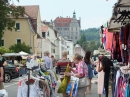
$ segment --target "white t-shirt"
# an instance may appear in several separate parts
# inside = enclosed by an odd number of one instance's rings
[[[34,66],[38,66],[38,62],[36,58],[36,60],[32,59],[31,59],[30,63]]]

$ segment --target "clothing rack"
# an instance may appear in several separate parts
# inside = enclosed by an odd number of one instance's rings
[[[33,70],[28,68],[27,67],[28,71],[28,85],[27,83],[28,87],[27,97],[30,97],[30,87],[29,84],[30,86],[29,80],[30,82],[30,70]]]

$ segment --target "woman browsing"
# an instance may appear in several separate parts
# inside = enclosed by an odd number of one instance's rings
[[[92,85],[91,82],[93,77],[93,73],[92,68],[94,64],[94,63],[91,57],[92,55],[91,56],[91,51],[87,51],[84,58],[84,62],[87,64],[88,68],[88,75],[90,83],[89,88],[89,89],[88,93],[91,94],[92,94],[91,89]],[[84,93],[87,94],[87,91]]]
[[[80,79],[80,78],[84,78],[85,77],[85,75],[88,75],[88,69],[87,66],[84,61],[82,61],[82,56],[78,54],[76,54],[74,55],[74,62],[76,64],[76,70],[73,69],[72,67],[71,70],[73,73],[68,73],[68,72],[65,72],[65,74],[66,76],[74,76]],[[86,86],[85,87],[78,88],[77,97],[85,97]],[[73,74],[73,73],[75,73]]]
[[[109,82],[110,70],[110,66],[113,66],[113,64],[111,60],[105,56],[99,56],[99,62],[97,63],[99,63],[97,67],[98,67],[97,70],[99,72],[101,72],[103,69],[104,73],[104,83],[105,93],[105,97],[108,97],[109,92],[108,88],[109,86]],[[101,62],[102,66],[100,66],[100,64]]]

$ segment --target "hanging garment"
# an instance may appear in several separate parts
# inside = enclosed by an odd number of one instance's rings
[[[118,95],[117,93],[118,97],[124,97],[122,96],[123,90],[123,78],[121,77],[119,78],[118,91]]]
[[[120,40],[123,44],[124,42],[124,27],[121,27],[120,32]]]
[[[120,71],[117,71],[116,78],[115,90],[114,97],[118,97],[118,87],[119,89],[118,85],[120,76]]]
[[[44,80],[40,80],[39,83],[39,87],[41,91],[40,91],[42,95],[42,97],[50,97],[50,92],[49,87],[46,81]]]
[[[57,84],[57,80],[53,71],[51,70],[46,70],[50,73],[53,86],[55,88]]]
[[[130,51],[130,30],[129,28],[129,33],[128,38],[127,47]]]
[[[108,29],[103,30],[106,32],[106,50],[111,50],[112,46],[113,33],[112,32],[108,32]]]
[[[130,85],[128,84],[127,83],[125,93],[125,97],[130,97]]]
[[[39,85],[39,81],[37,80],[36,79],[34,83],[30,85],[30,94],[29,92],[30,96],[31,97],[39,97],[39,90],[40,92]],[[18,91],[17,97],[27,97],[28,90],[28,86],[25,81],[26,80],[23,80],[21,86],[19,86]]]

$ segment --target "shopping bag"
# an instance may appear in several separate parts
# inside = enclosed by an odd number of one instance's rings
[[[85,87],[89,85],[90,83],[88,77],[83,77],[85,78],[80,78],[79,81],[79,87]]]

